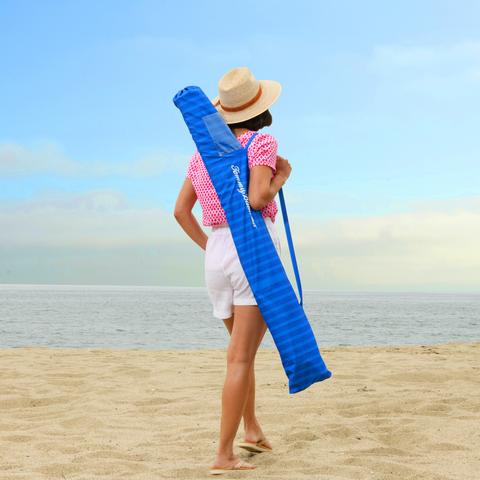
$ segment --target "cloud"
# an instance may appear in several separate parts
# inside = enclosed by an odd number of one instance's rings
[[[151,152],[140,159],[129,162],[112,162],[100,160],[88,162],[77,161],[70,158],[55,144],[50,142],[45,142],[29,149],[14,143],[6,143],[0,144],[0,176],[54,175],[66,177],[78,177],[91,178],[111,176],[119,176],[135,178],[146,178],[158,175],[167,170],[179,170],[183,172],[188,164],[188,160],[178,155],[169,155],[158,152]]]
[[[101,249],[105,249],[122,246],[147,246],[158,245],[162,240],[185,239],[182,231],[175,221],[171,212],[167,212],[159,208],[138,209],[131,206],[125,195],[117,191],[104,190],[69,194],[62,192],[45,192],[31,199],[18,201],[1,201],[0,206],[0,247],[13,246],[17,248],[42,247],[57,248],[69,248],[73,247]]]
[[[390,214],[437,213],[447,215],[454,215],[460,212],[471,212],[480,213],[480,197],[443,199],[400,200],[392,197],[369,193],[361,195],[348,194],[324,191],[317,191],[310,189],[290,186],[285,195],[289,213],[298,217],[315,220],[345,217],[360,218],[364,217],[375,218],[382,218]]]
[[[113,190],[92,190],[79,193],[68,193],[60,191],[43,191],[26,200],[0,200],[0,283],[56,284],[143,285],[183,285],[204,286],[203,251],[186,236],[175,220],[171,212],[156,208],[135,208],[131,199],[121,192]]]
[[[47,283],[76,283],[88,277],[88,283],[128,284],[128,278],[135,278],[135,284],[150,284],[163,281],[167,284],[196,285],[201,284],[203,252],[192,243],[176,223],[171,213],[158,208],[135,209],[126,196],[112,189],[79,193],[47,192],[32,199],[0,202],[0,249],[10,272],[22,271],[21,281],[29,284],[27,272],[35,273],[33,283],[42,283],[42,276],[38,274],[37,265],[45,263],[38,255],[51,259],[60,276],[49,274]],[[394,214],[317,220],[291,215],[290,220],[304,287],[310,288],[436,290],[480,290],[480,250],[477,245],[480,234],[480,197],[472,199],[415,202],[409,205],[411,212]],[[281,217],[276,224],[283,241],[283,262],[293,279]],[[148,258],[165,269],[160,277],[150,267],[143,277],[142,268],[149,264]],[[132,270],[130,276],[116,277],[120,264]],[[103,265],[97,276],[80,265]],[[182,256],[183,247],[192,260],[191,266]],[[140,256],[144,259],[136,267],[134,259]]]
[[[431,200],[427,199],[404,202],[403,205],[411,211],[416,213],[427,212],[439,212],[448,215],[453,215],[464,212],[480,213],[480,197],[473,197],[471,198],[443,199]]]
[[[480,211],[465,211],[452,206],[451,213],[425,212],[363,217],[340,218],[323,221],[309,221],[294,219],[290,222],[293,230],[299,258],[304,268],[305,284],[311,288],[392,289],[407,289],[480,290],[480,250],[477,245],[480,234]]]
[[[96,285],[193,286],[205,286],[205,278],[203,269],[204,257],[203,251],[192,242],[162,241],[156,245],[150,246],[131,245],[123,247],[115,245],[104,249],[82,247],[60,248],[38,247],[21,248],[12,246],[0,248],[0,283],[17,284]]]

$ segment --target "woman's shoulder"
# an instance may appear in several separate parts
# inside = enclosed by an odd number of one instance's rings
[[[255,134],[257,134],[256,135],[255,139],[267,141],[276,141],[275,137],[273,135],[266,133],[257,132],[253,131],[250,131],[249,134],[251,134],[250,137]]]
[[[277,141],[273,135],[265,133],[258,133],[252,141],[251,145],[253,152],[256,151],[265,152],[269,152],[276,157],[277,149],[278,149],[278,145]]]
[[[190,165],[196,165],[203,161],[202,160],[200,155],[198,151],[196,151],[192,156],[190,160]]]
[[[254,148],[257,147],[257,148],[262,147],[277,147],[277,141],[273,135],[265,133],[249,132],[247,133],[251,134],[248,137],[249,140],[254,134],[256,134],[255,138],[252,140],[251,144]]]

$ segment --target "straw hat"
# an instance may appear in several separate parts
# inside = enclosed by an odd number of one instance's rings
[[[219,95],[212,102],[228,125],[242,122],[253,118],[262,113],[272,106],[280,96],[281,90],[281,86],[278,82],[269,80],[263,80],[257,81],[249,69],[245,67],[232,69],[222,77],[218,85]]]

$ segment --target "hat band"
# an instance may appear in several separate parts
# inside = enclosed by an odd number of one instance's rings
[[[258,92],[254,98],[248,102],[240,106],[236,107],[226,107],[221,104],[220,100],[217,102],[215,106],[221,105],[220,106],[224,111],[229,112],[237,112],[242,111],[251,106],[255,104],[260,98],[262,93],[262,89],[260,85],[259,84],[259,88]]]

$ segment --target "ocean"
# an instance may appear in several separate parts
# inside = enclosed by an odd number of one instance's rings
[[[99,348],[156,350],[161,349],[176,350],[210,348],[227,348],[228,333],[222,321],[213,317],[211,304],[205,288],[174,287],[0,285],[0,348],[15,348],[31,346],[58,348]],[[480,342],[480,293],[387,292],[306,290],[304,294],[304,307],[320,347],[333,346],[371,346],[422,345],[453,342]],[[273,341],[268,331],[260,348],[274,348]]]

